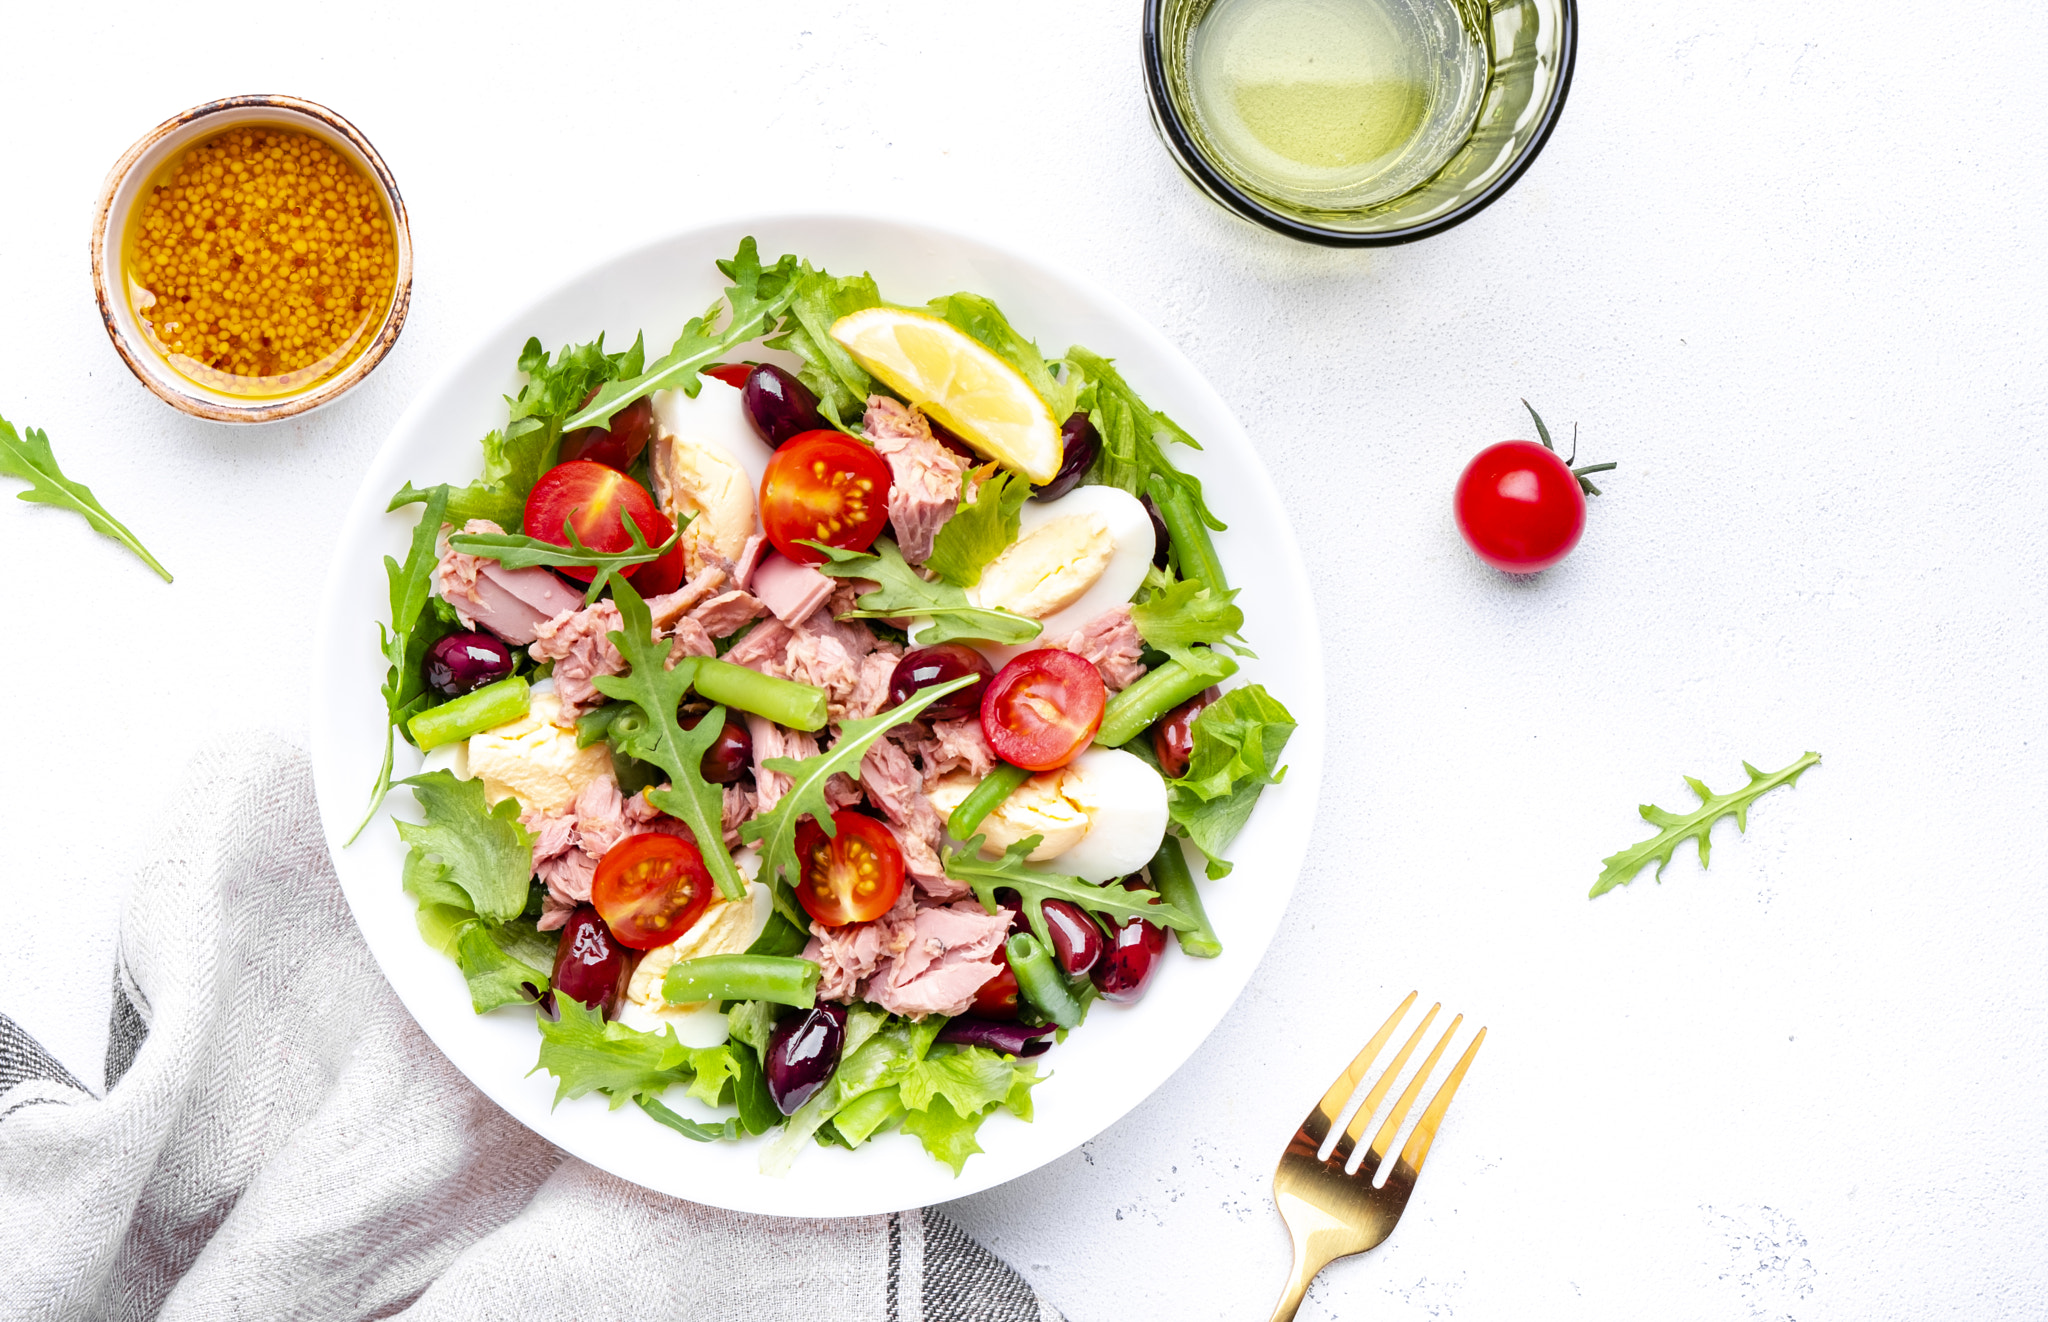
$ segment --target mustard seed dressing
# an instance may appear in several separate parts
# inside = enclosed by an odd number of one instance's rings
[[[135,207],[123,249],[130,303],[154,345],[179,373],[211,389],[245,398],[294,392],[341,371],[368,347],[391,307],[396,287],[397,251],[393,225],[376,184],[341,151],[311,133],[275,126],[241,124],[182,153],[154,180]]]

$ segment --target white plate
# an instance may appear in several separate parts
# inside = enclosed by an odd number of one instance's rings
[[[974,1193],[1024,1174],[1072,1150],[1129,1112],[1192,1056],[1238,996],[1271,940],[1294,884],[1312,825],[1324,745],[1324,697],[1317,626],[1302,561],[1276,495],[1244,431],[1177,349],[1111,297],[1074,277],[972,238],[901,222],[832,216],[781,216],[696,229],[609,261],[569,281],[486,337],[407,410],[375,460],[347,518],[321,610],[312,729],[313,766],[325,829],[345,895],[383,972],[424,1031],[479,1088],[529,1127],[588,1162],[663,1193],[740,1211],[797,1216],[846,1216],[899,1210]],[[1202,479],[1214,509],[1232,526],[1216,540],[1246,615],[1245,635],[1260,654],[1240,674],[1266,684],[1298,717],[1284,784],[1269,789],[1232,851],[1237,870],[1203,892],[1226,954],[1206,962],[1170,950],[1144,1000],[1132,1006],[1098,1004],[1082,1029],[1040,1060],[1051,1076],[1035,1089],[1032,1124],[1000,1112],[980,1129],[982,1147],[957,1178],[906,1135],[887,1136],[856,1151],[810,1147],[780,1179],[757,1172],[761,1140],[699,1145],[660,1126],[632,1106],[612,1112],[598,1095],[553,1107],[554,1078],[531,1071],[539,1044],[531,1009],[511,1007],[477,1017],[453,962],[423,944],[399,881],[402,848],[383,814],[347,849],[382,751],[378,622],[388,618],[383,556],[402,557],[417,510],[385,514],[386,499],[405,482],[466,481],[480,470],[479,438],[505,419],[502,395],[517,391],[516,354],[529,335],[552,347],[606,333],[608,347],[624,347],[644,327],[652,359],[723,287],[712,260],[731,255],[743,235],[755,234],[765,259],[793,252],[830,271],[871,271],[888,297],[908,303],[963,289],[992,297],[1019,328],[1052,352],[1077,342],[1114,358],[1134,388],[1208,447],[1171,456]],[[413,773],[420,756],[400,741],[397,776]],[[387,806],[410,814],[410,794],[398,790]]]

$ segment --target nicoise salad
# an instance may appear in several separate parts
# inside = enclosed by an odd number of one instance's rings
[[[959,1172],[984,1118],[1003,1107],[1028,1121],[1038,1056],[1081,1024],[1095,1002],[1142,998],[1172,934],[1186,956],[1220,954],[1193,873],[1227,874],[1226,852],[1280,766],[1293,718],[1261,685],[1231,683],[1248,648],[1211,532],[1225,526],[1169,452],[1196,441],[1142,400],[1105,357],[1077,346],[1049,360],[984,297],[960,292],[915,308],[886,302],[870,276],[834,276],[790,255],[764,266],[751,238],[723,262],[724,299],[651,364],[642,347],[526,345],[507,422],[482,440],[482,475],[462,485],[405,486],[390,508],[421,510],[404,563],[387,558],[392,618],[382,629],[388,730],[371,816],[391,789],[395,734],[426,754],[410,787],[423,820],[397,822],[422,936],[461,967],[476,1011],[536,1004],[540,1060],[566,1099],[599,1092],[701,1142],[764,1135],[762,1170],[781,1174],[811,1141],[851,1148],[900,1130]]]

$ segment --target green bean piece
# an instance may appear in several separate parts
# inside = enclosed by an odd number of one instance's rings
[[[576,742],[579,749],[588,747],[608,739],[611,727],[621,714],[629,710],[637,710],[631,703],[610,702],[578,717],[576,721],[577,738]]]
[[[1009,938],[1006,947],[1008,961],[1024,998],[1061,1027],[1072,1028],[1081,1022],[1084,1009],[1044,945],[1032,933],[1019,933]]]
[[[947,822],[948,833],[956,840],[966,841],[989,814],[1034,774],[1027,769],[1000,762],[961,802],[949,816]]]
[[[1194,958],[1214,958],[1222,953],[1222,947],[1205,912],[1179,838],[1168,833],[1150,866],[1151,885],[1164,902],[1177,908],[1194,919],[1195,927],[1188,929],[1176,929],[1175,934],[1183,951]]]
[[[901,1100],[899,1088],[892,1087],[875,1090],[858,1097],[836,1112],[831,1122],[840,1135],[856,1148],[875,1134],[891,1127],[908,1115],[908,1108]]]
[[[503,725],[526,715],[530,707],[529,686],[524,678],[511,676],[441,705],[419,713],[408,720],[407,729],[415,743],[423,752]]]
[[[1211,653],[1216,669],[1209,673],[1196,673],[1175,659],[1151,671],[1110,699],[1094,742],[1105,747],[1122,747],[1174,708],[1238,671],[1237,661],[1223,654]]]
[[[711,658],[699,658],[694,686],[697,692],[715,703],[768,718],[786,727],[809,732],[823,729],[828,720],[827,697],[824,689],[770,676],[735,664]]]
[[[820,965],[805,959],[757,955],[715,955],[675,961],[665,975],[662,988],[663,999],[673,1005],[710,1001],[766,1001],[802,1008],[812,1007],[821,973]]]
[[[1183,579],[1199,579],[1218,595],[1227,590],[1227,582],[1208,529],[1190,492],[1155,473],[1150,483],[1151,493],[1166,527]]]

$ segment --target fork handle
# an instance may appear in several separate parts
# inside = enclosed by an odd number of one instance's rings
[[[1312,1281],[1330,1261],[1329,1257],[1315,1254],[1302,1237],[1296,1237],[1290,1278],[1272,1314],[1271,1322],[1292,1322]]]

